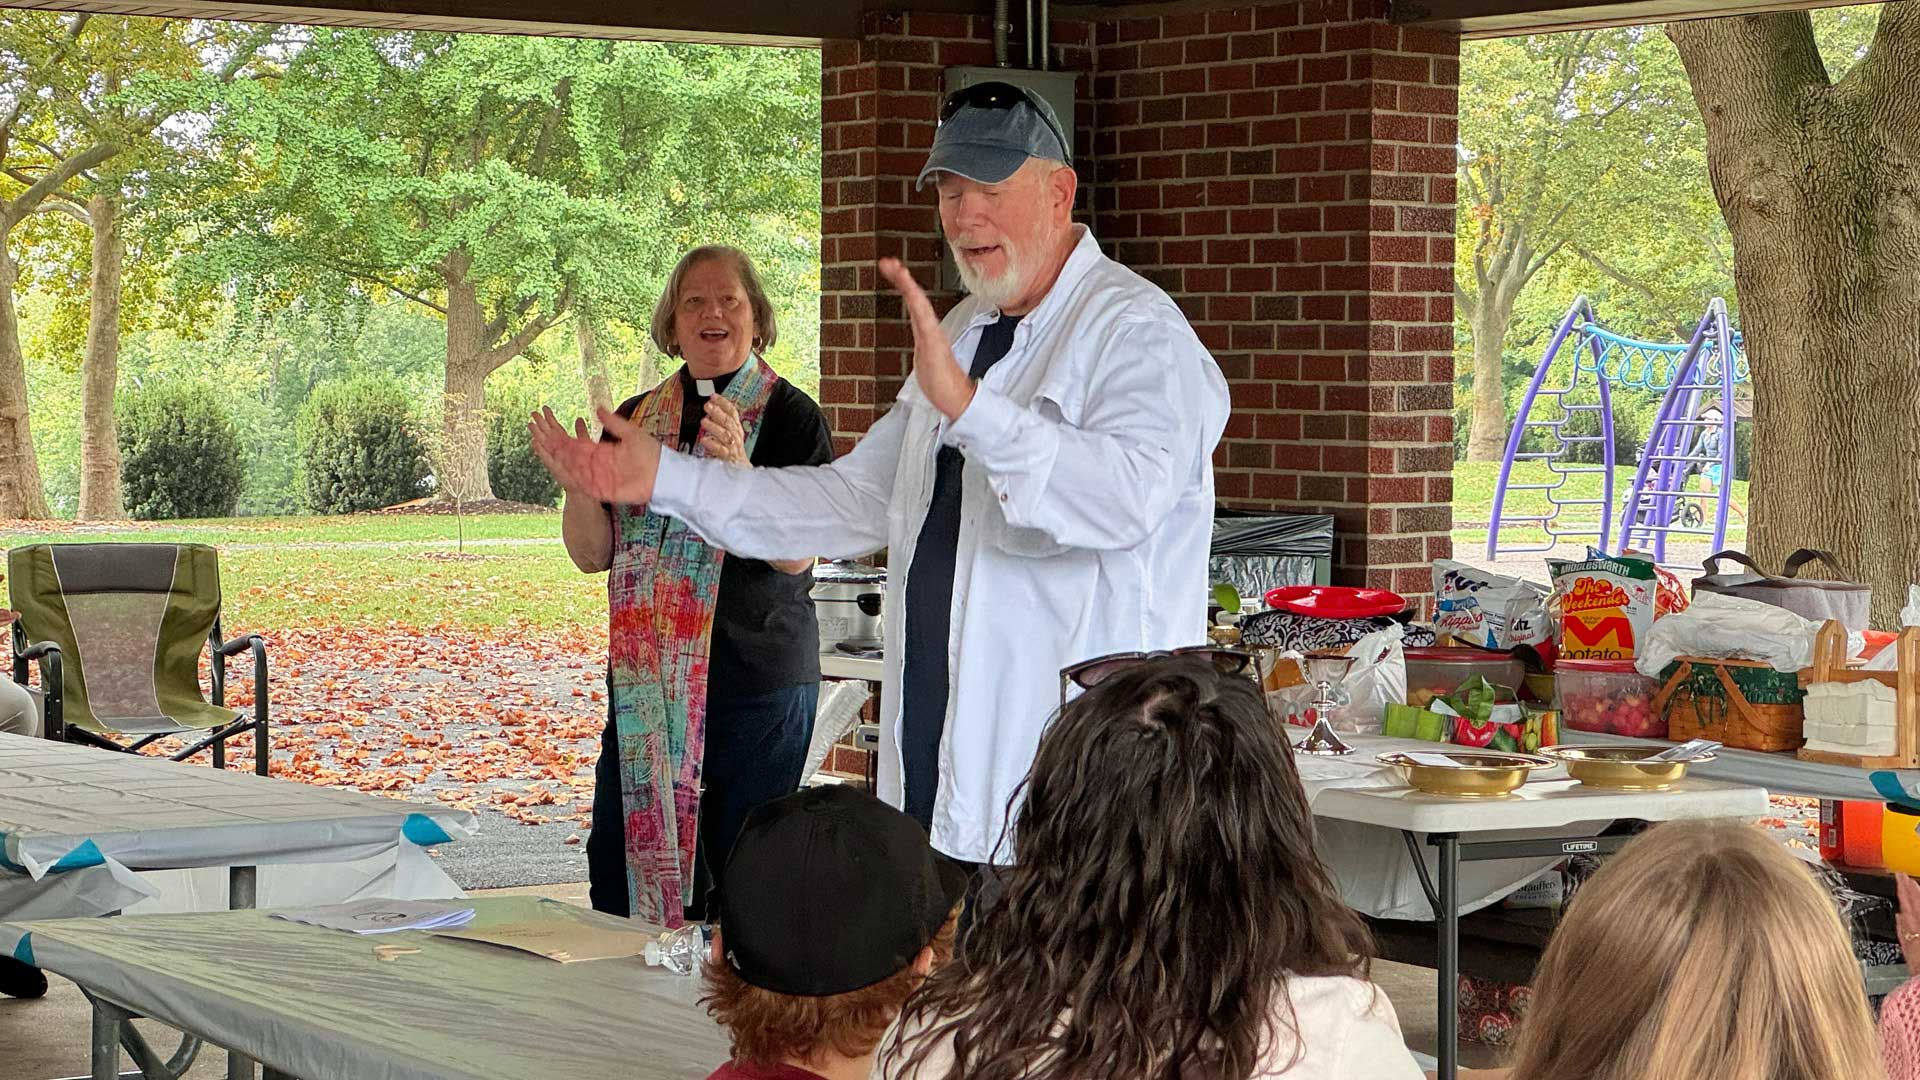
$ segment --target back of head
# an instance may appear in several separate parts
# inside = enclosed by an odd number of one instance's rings
[[[1675,823],[1657,827],[1631,843],[1584,886],[1547,950],[1536,978],[1534,1004],[1519,1034],[1512,1080],[1665,1080],[1682,1077],[1712,1077],[1716,1080],[1882,1080],[1876,1039],[1850,942],[1833,903],[1806,868],[1757,827],[1734,823]]]
[[[916,1032],[908,1056],[915,1067],[930,1046],[951,1045],[955,1058],[950,1075],[975,1080],[1184,1077],[1246,1078],[1270,1051],[1289,1061],[1297,1044],[1293,1030],[1272,1028],[1276,1009],[1284,1019],[1286,975],[1363,972],[1369,943],[1363,926],[1342,903],[1313,848],[1312,818],[1284,736],[1248,679],[1219,673],[1201,659],[1149,661],[1110,677],[1066,707],[1041,740],[1012,829],[1014,865],[1000,871],[1005,890],[984,906],[959,963],[936,975],[910,1006],[904,1028]]]

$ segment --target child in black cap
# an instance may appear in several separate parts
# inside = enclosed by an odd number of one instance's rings
[[[951,958],[957,910],[966,885],[965,871],[930,848],[926,834],[914,820],[866,794],[840,786],[821,786],[764,804],[751,812],[720,876],[717,899],[719,924],[706,974],[708,1011],[730,1032],[734,1057],[708,1080],[866,1080],[880,1037],[928,973]]]

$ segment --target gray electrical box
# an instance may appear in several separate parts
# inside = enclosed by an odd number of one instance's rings
[[[958,90],[984,82],[1003,82],[1033,90],[1049,103],[1071,139],[1075,134],[1077,72],[989,66],[962,66],[945,69],[943,99]],[[950,251],[941,237],[941,287],[947,291],[965,292]]]

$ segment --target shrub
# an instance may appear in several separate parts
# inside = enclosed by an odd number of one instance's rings
[[[189,382],[169,382],[140,390],[122,399],[117,422],[127,512],[137,521],[231,516],[245,478],[245,452],[235,424],[212,386]]]
[[[402,387],[391,379],[371,376],[320,385],[301,411],[296,428],[300,456],[300,484],[307,506],[317,514],[353,513],[382,508],[422,497],[430,467],[425,441],[418,420]]]
[[[548,507],[556,505],[561,488],[534,454],[526,419],[537,406],[530,398],[510,398],[491,407],[488,414],[487,465],[489,482],[496,498]]]

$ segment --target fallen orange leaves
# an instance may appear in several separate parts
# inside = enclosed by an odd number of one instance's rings
[[[415,628],[391,624],[377,627],[301,627],[263,634],[268,640],[273,728],[272,776],[301,782],[440,802],[467,809],[489,806],[524,824],[543,824],[557,819],[586,824],[604,714],[604,633],[598,626],[561,629],[481,629],[447,626]],[[228,701],[239,708],[251,704],[251,668],[241,663],[229,665]],[[251,770],[251,740],[232,742],[228,768]],[[171,753],[183,744],[165,739],[148,752]]]

